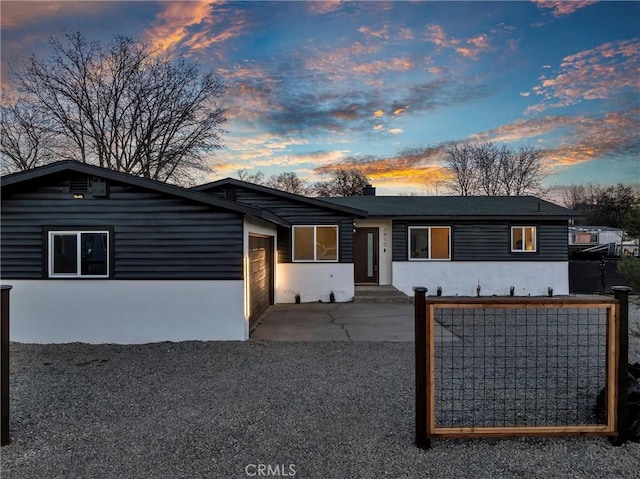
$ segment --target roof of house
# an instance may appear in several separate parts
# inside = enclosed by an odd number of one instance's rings
[[[240,187],[262,193],[280,197],[307,204],[340,212],[363,218],[367,217],[367,211],[355,206],[325,201],[325,199],[307,197],[264,186],[251,183],[232,178],[226,178],[194,187],[191,190],[200,191],[205,191],[219,188],[228,185]]]
[[[580,215],[574,211],[532,196],[499,196],[495,197],[483,196],[355,196],[349,197],[322,198],[323,200],[368,211],[370,217],[416,218],[479,217],[493,218],[520,217],[567,218]]]
[[[109,169],[86,164],[71,160],[67,160],[49,164],[29,170],[10,174],[0,177],[0,183],[3,189],[52,175],[67,171],[81,173],[98,177],[182,198],[188,200],[250,216],[283,226],[291,226],[287,221],[266,210],[201,193],[196,191],[149,179],[135,176]]]

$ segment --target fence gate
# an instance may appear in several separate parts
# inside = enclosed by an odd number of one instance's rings
[[[419,447],[429,447],[431,437],[449,437],[547,435],[607,435],[619,439],[622,409],[619,395],[626,392],[626,360],[620,358],[628,352],[620,350],[621,339],[620,301],[604,296],[539,298],[427,298],[417,287],[416,294],[416,440]],[[619,374],[624,369],[624,386]]]

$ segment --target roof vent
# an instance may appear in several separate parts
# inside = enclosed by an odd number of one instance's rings
[[[376,188],[371,185],[372,184],[368,184],[363,188],[362,193],[362,195],[365,196],[376,196]]]
[[[75,193],[83,193],[88,191],[89,187],[89,177],[85,175],[72,175],[69,179],[69,184],[70,192]]]
[[[106,179],[97,177],[91,177],[87,175],[71,175],[69,178],[69,192],[74,194],[83,195],[87,193],[94,197],[100,197],[104,198],[108,197],[108,187]]]
[[[237,192],[235,187],[229,185],[225,187],[224,196],[227,200],[235,201],[237,200]]]

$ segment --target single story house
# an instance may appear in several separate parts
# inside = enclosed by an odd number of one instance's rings
[[[367,211],[367,219],[355,219],[354,250],[355,283],[390,284],[409,295],[415,285],[428,287],[428,294],[434,294],[440,286],[444,295],[475,296],[479,286],[482,295],[508,295],[512,286],[516,296],[546,295],[550,286],[557,295],[569,294],[568,275],[568,243],[567,230],[570,219],[579,215],[575,212],[535,197],[439,196],[434,197],[412,196],[375,196],[375,188],[367,188],[362,196],[339,198],[325,198],[326,201]]]
[[[427,286],[431,295],[440,285],[445,295],[475,295],[479,283],[483,295],[508,294],[512,285],[518,295],[542,295],[550,285],[557,294],[568,294],[568,222],[576,213],[533,197],[376,197],[369,188],[364,196],[348,198],[309,198],[229,178],[187,189],[71,161],[64,161],[2,177],[1,248],[2,282],[13,285],[11,340],[26,342],[140,343],[171,340],[247,340],[252,326],[272,304],[319,301],[352,301],[356,284],[392,285],[410,295],[414,285]]]

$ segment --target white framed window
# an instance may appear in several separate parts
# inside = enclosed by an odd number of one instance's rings
[[[440,226],[409,226],[409,260],[416,261],[441,260],[451,260],[451,236],[450,227]]]
[[[338,262],[338,225],[306,225],[304,226],[293,226],[293,261],[296,262],[304,261],[309,262]]]
[[[537,227],[533,226],[511,226],[511,252],[521,253],[535,253],[537,250]]]
[[[88,231],[58,231],[50,230],[48,234],[48,276],[52,278],[84,277],[91,278],[107,278],[110,274],[110,262],[109,231],[104,230]]]

